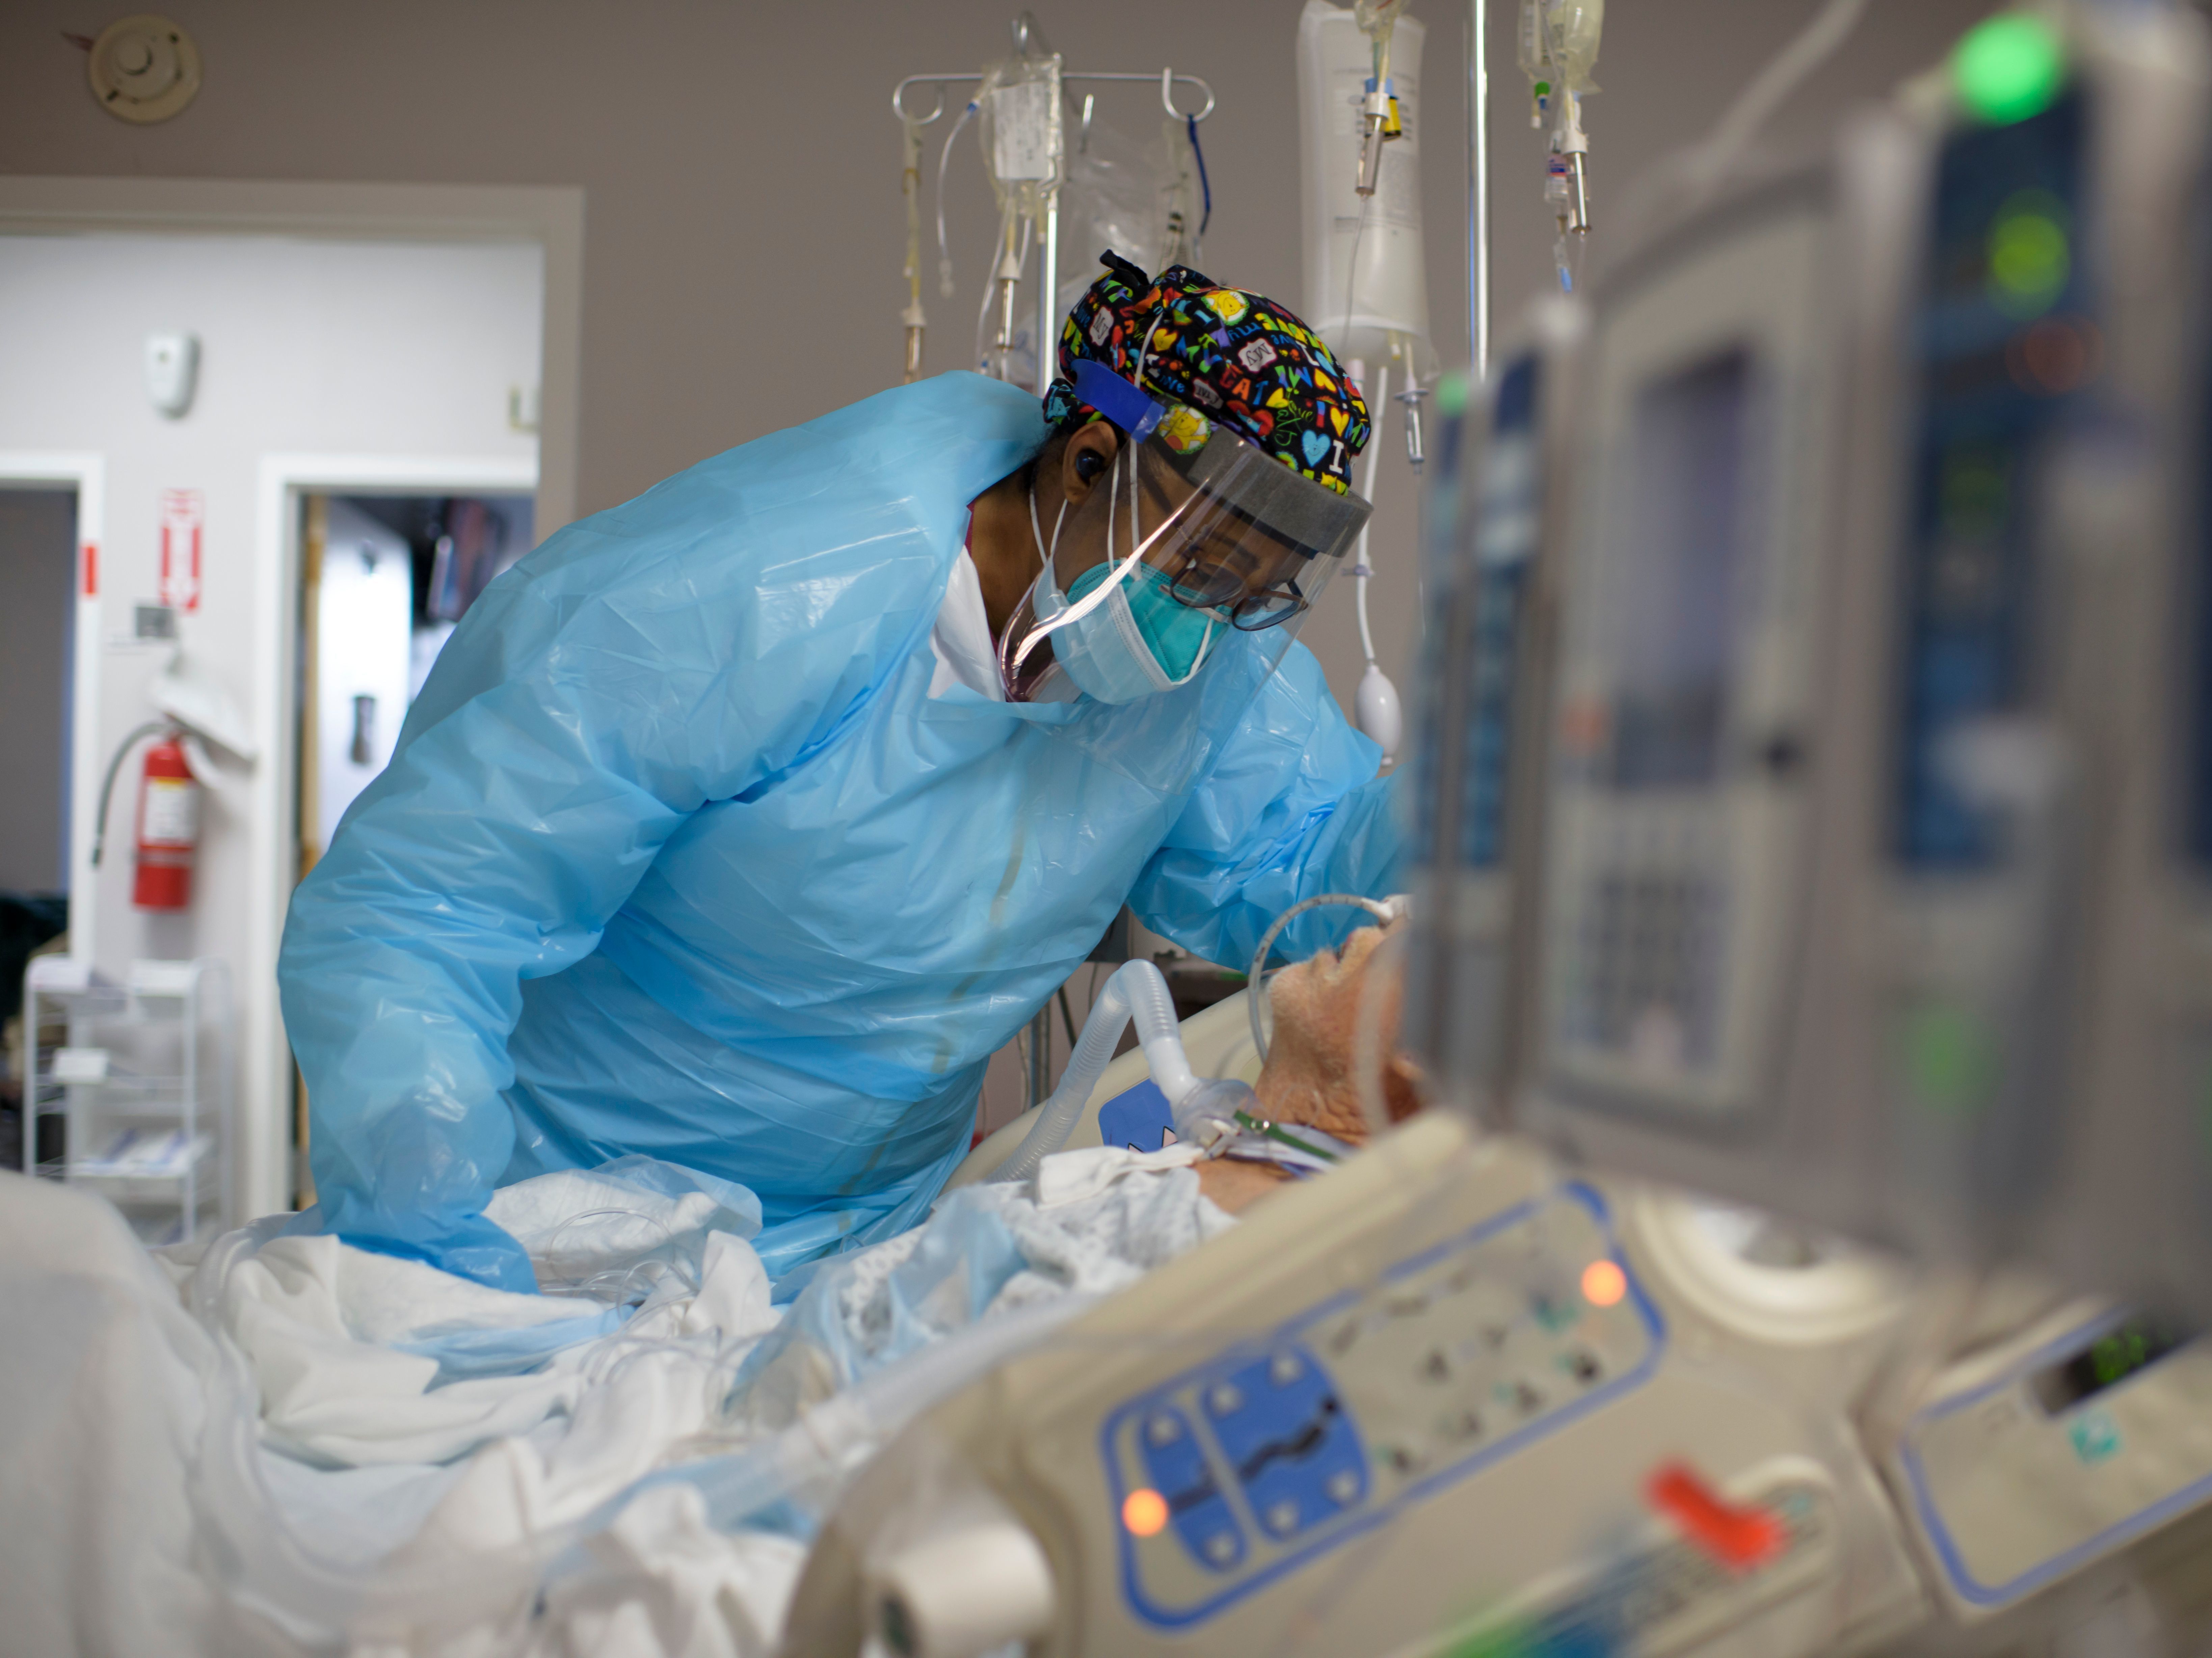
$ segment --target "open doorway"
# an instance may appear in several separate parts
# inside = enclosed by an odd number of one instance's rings
[[[76,557],[76,494],[66,488],[0,488],[0,776],[9,780],[0,791],[0,1024],[6,1031],[7,1063],[0,1070],[0,1169],[21,1166],[21,1002],[26,961],[65,933],[68,922],[72,695]]]
[[[0,591],[8,596],[0,610],[0,774],[9,783],[0,793],[0,892],[61,896],[68,889],[70,680],[73,670],[76,499],[73,489],[0,487]]]
[[[391,759],[404,716],[453,629],[486,586],[532,546],[533,501],[523,495],[414,495],[313,494],[302,496],[299,661],[301,686],[297,770],[298,873],[302,878],[321,856],[348,807]]]

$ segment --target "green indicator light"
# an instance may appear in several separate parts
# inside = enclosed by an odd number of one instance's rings
[[[1999,1061],[1995,1043],[1981,1023],[1959,1007],[1934,1004],[1917,1006],[1905,1020],[1903,1047],[1908,1083],[1916,1098],[1938,1115],[1960,1117],[1973,1115],[1986,1102],[1996,1083]]]
[[[2047,191],[2027,190],[2014,193],[2000,208],[1990,234],[1986,251],[1990,299],[2002,312],[2023,320],[2041,315],[2057,301],[2070,274],[2070,246],[2064,206]]]
[[[1435,387],[1437,410],[1448,418],[1463,414],[1468,402],[1470,386],[1469,376],[1458,371],[1451,371],[1440,377]]]
[[[2022,13],[2009,13],[1990,18],[1967,33],[1954,49],[1951,66],[1957,94],[1966,106],[1981,119],[1994,125],[2008,125],[2039,113],[2054,100],[2064,76],[2064,53],[2057,34],[2042,19]]]

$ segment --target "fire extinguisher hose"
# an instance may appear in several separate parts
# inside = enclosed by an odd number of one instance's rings
[[[126,756],[142,739],[179,729],[171,721],[165,720],[149,722],[132,730],[118,747],[105,773],[95,815],[95,829],[90,859],[91,866],[96,870],[101,863],[112,788]]]

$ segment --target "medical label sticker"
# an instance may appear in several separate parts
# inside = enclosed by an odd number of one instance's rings
[[[161,492],[160,524],[159,592],[162,603],[176,610],[195,613],[198,608],[202,582],[204,496],[198,489],[171,489]]]
[[[197,843],[199,811],[199,790],[190,780],[154,777],[144,780],[143,811],[140,841],[149,847],[190,849]]]

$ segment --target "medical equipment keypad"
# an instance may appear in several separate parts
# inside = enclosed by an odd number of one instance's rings
[[[1102,1445],[1123,1551],[1125,1589],[1137,1614],[1158,1625],[1198,1621],[1303,1561],[1561,1426],[1594,1404],[1638,1385],[1652,1370],[1664,1334],[1655,1310],[1614,1252],[1603,1201],[1588,1187],[1571,1186],[1512,1210],[1381,1274],[1366,1288],[1334,1297],[1115,1408],[1103,1423]]]

